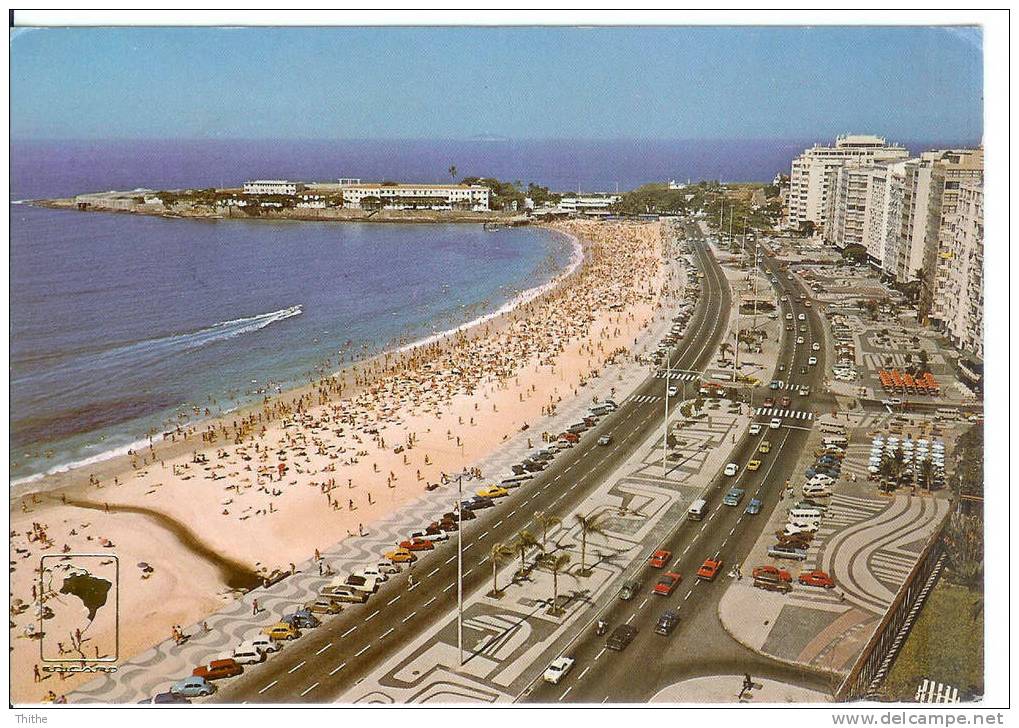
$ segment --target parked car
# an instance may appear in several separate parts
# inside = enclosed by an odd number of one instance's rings
[[[281,621],[291,625],[298,629],[309,629],[317,627],[321,625],[321,621],[309,610],[305,609],[300,609],[293,613],[284,616]]]
[[[301,634],[300,630],[285,622],[279,622],[263,630],[263,634],[274,640],[290,640],[299,638]]]
[[[261,652],[266,653],[273,653],[282,650],[282,643],[273,639],[264,633],[260,633],[248,641],[248,642]]]
[[[249,641],[240,644],[235,648],[232,655],[232,659],[240,665],[260,663],[265,660],[266,654],[256,646]]]
[[[675,589],[682,582],[682,576],[676,572],[665,572],[659,579],[653,588],[652,594],[669,597]]]
[[[768,556],[775,558],[780,558],[798,560],[805,560],[807,557],[807,551],[802,548],[797,548],[791,545],[776,544],[768,549]]]
[[[755,576],[753,580],[753,586],[761,589],[783,593],[787,593],[792,590],[792,585],[789,583],[769,574],[763,574],[760,576]]]
[[[205,665],[201,665],[195,668],[192,673],[192,677],[200,677],[209,680],[214,680],[232,677],[243,673],[243,668],[238,662],[231,658],[213,660]]]
[[[798,578],[799,583],[808,586],[820,587],[828,589],[834,588],[835,584],[830,575],[823,571],[819,570],[812,570],[812,571],[801,573]]]
[[[188,698],[205,696],[210,695],[216,691],[217,687],[213,684],[203,677],[196,676],[192,676],[179,681],[173,684],[170,689],[171,693]]]
[[[167,692],[158,693],[150,698],[139,701],[139,704],[191,704],[190,700],[181,693]]]
[[[324,597],[308,601],[304,606],[308,611],[317,614],[336,614],[342,612],[342,605],[337,601]]]
[[[649,561],[650,566],[657,568],[663,568],[671,558],[672,552],[664,549],[659,549],[652,554]]]
[[[770,575],[782,581],[791,582],[792,578],[790,572],[772,565],[762,565],[754,568],[752,572],[753,579],[763,575]]]
[[[429,533],[427,529],[421,529],[410,534],[410,539],[417,539],[428,540],[434,542],[439,542],[449,540],[449,534],[440,530],[436,533]]]
[[[606,642],[606,648],[616,651],[621,651],[627,647],[633,640],[638,632],[637,628],[628,624],[623,624],[616,627],[609,636]]]
[[[709,559],[711,558],[705,560],[697,572],[698,578],[709,581],[713,581],[716,577],[723,563],[721,559]]]
[[[394,563],[411,563],[417,560],[417,556],[408,549],[402,548],[398,548],[386,553],[385,552],[385,557]]]
[[[568,673],[573,666],[575,661],[572,657],[560,656],[551,662],[543,675],[543,679],[547,682],[553,684],[558,684],[561,679]]]

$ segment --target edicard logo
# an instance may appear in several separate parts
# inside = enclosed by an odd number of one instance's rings
[[[94,672],[115,671],[119,655],[119,559],[113,554],[83,554],[69,553],[42,556],[39,573],[39,625],[41,633],[40,646],[43,670],[49,672]]]

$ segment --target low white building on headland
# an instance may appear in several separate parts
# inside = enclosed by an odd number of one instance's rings
[[[491,189],[480,185],[448,184],[358,183],[357,184],[340,184],[344,207],[351,208],[379,207],[387,209],[416,209],[489,211]]]
[[[293,196],[304,189],[304,184],[285,180],[254,180],[245,183],[243,190],[244,194],[249,195],[284,195]]]
[[[579,195],[575,196],[565,196],[561,198],[558,206],[560,210],[572,213],[578,213],[598,211],[608,211],[611,206],[622,199],[621,195]]]

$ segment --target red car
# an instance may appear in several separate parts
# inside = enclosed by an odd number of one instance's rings
[[[773,407],[774,405],[774,399],[771,397],[766,397],[763,402],[763,406],[766,407]]]
[[[787,396],[783,396],[780,401],[780,406],[787,408],[791,406],[791,399]]]
[[[202,677],[208,680],[213,680],[232,677],[243,673],[243,667],[232,659],[212,660],[208,665],[204,665],[194,668],[192,675],[196,677]]]
[[[670,559],[672,554],[670,550],[659,549],[652,554],[649,561],[650,566],[657,568],[663,568]]]
[[[680,574],[675,572],[665,572],[655,585],[652,593],[657,595],[666,596],[671,596],[674,590],[681,582],[682,578]]]
[[[431,541],[426,539],[414,538],[400,543],[398,547],[412,551],[434,550],[434,543]]]
[[[704,579],[709,581],[713,581],[721,568],[723,563],[721,559],[709,559],[711,558],[705,560],[697,572],[698,578]]]
[[[791,574],[785,570],[772,565],[764,565],[753,568],[752,575],[755,578],[765,575],[769,575],[775,577],[784,582],[791,582]]]
[[[834,588],[835,584],[833,579],[825,572],[820,570],[813,570],[813,571],[801,573],[798,578],[799,583],[808,586],[822,587],[828,589]]]

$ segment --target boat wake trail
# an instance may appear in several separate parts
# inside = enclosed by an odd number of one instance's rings
[[[260,330],[274,323],[302,314],[301,306],[297,305],[271,312],[217,323],[211,326],[191,332],[166,336],[118,346],[107,350],[75,357],[56,366],[12,380],[12,386],[28,383],[38,383],[40,379],[63,378],[75,374],[85,374],[94,379],[106,374],[121,373],[150,365],[176,354],[205,347],[211,344]]]

